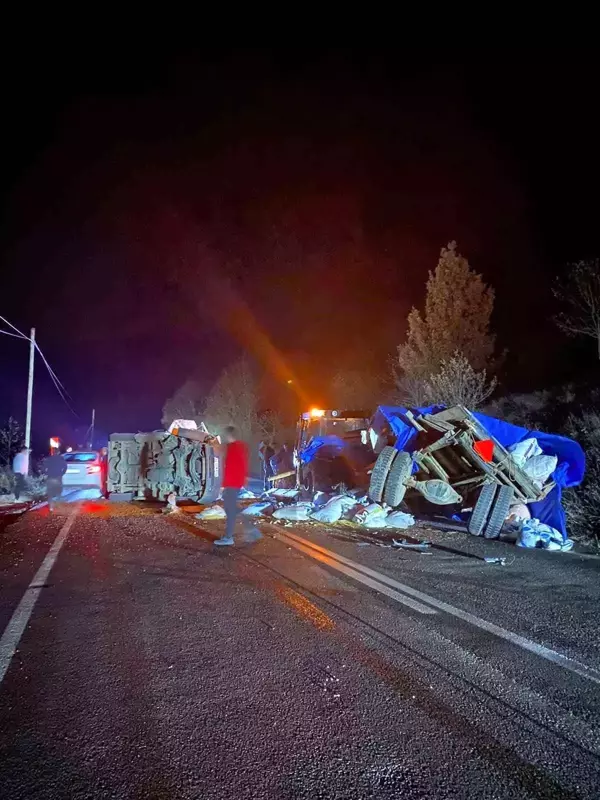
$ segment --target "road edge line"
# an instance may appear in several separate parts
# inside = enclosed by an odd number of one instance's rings
[[[61,529],[31,581],[22,598],[12,615],[0,639],[0,686],[9,668],[23,634],[30,619],[38,598],[79,511],[79,505],[76,505]]]

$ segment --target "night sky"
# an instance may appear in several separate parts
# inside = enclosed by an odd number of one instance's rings
[[[435,267],[440,248],[453,238],[472,264],[497,290],[494,324],[501,347],[509,350],[502,378],[504,390],[528,390],[575,378],[586,355],[553,329],[550,282],[566,262],[600,255],[599,203],[600,159],[594,115],[597,65],[572,54],[463,53],[463,60],[345,52],[306,56],[295,53],[190,53],[99,51],[73,53],[36,51],[5,91],[1,179],[0,261],[2,273],[0,313],[24,330],[35,324],[41,347],[71,395],[79,420],[61,402],[38,361],[34,413],[35,442],[66,426],[85,424],[94,405],[99,427],[106,432],[158,428],[164,400],[189,377],[209,388],[221,369],[245,349],[266,359],[276,381],[283,378],[281,365],[302,377],[308,391],[323,398],[331,369],[358,364],[377,374],[402,338],[411,304],[422,304],[427,271]],[[27,343],[0,336],[0,417],[24,415]]]

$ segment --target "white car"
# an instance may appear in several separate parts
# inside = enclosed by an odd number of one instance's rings
[[[76,451],[62,454],[67,464],[67,470],[63,477],[63,487],[71,487],[97,488],[104,492],[104,467],[100,453],[97,451]]]

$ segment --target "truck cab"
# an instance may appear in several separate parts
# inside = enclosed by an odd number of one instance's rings
[[[294,458],[297,485],[310,493],[317,491],[330,491],[335,488],[349,489],[368,484],[367,469],[376,459],[370,435],[371,412],[361,410],[314,409],[300,414],[297,424]]]

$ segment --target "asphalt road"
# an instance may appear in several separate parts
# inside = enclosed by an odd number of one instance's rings
[[[374,537],[362,546],[350,530],[264,524],[265,538],[255,545],[217,551],[210,542],[222,529],[222,523],[200,524],[183,514],[168,518],[144,507],[84,502],[50,516],[46,510],[30,513],[0,530],[0,796],[3,800],[49,798],[147,798],[151,800],[229,798],[595,798],[600,795],[600,638],[598,628],[600,560],[586,556],[523,551],[453,533],[430,533],[434,546],[427,554],[389,549],[386,537]],[[483,562],[483,555],[509,556],[506,567]]]

